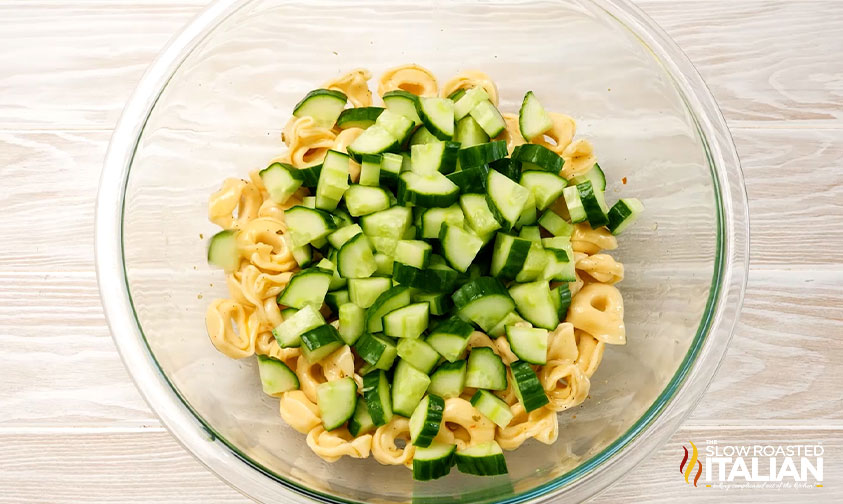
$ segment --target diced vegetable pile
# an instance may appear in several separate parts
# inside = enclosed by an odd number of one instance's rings
[[[466,352],[470,335],[477,328],[493,337],[506,336],[518,360],[510,365],[514,391],[528,413],[549,402],[532,366],[546,363],[548,333],[564,320],[572,296],[567,283],[576,281],[571,236],[575,223],[584,222],[619,233],[643,210],[638,199],[621,199],[610,210],[605,201],[605,176],[598,165],[570,181],[560,176],[564,161],[556,152],[537,144],[522,144],[509,154],[504,140],[491,140],[504,132],[506,121],[480,86],[443,98],[422,98],[400,90],[384,94],[385,107],[346,108],[345,94],[323,89],[310,92],[297,106],[293,115],[313,117],[321,126],[366,128],[343,152],[330,150],[320,165],[302,169],[276,162],[260,173],[271,199],[283,205],[303,186],[314,194],[284,213],[293,255],[300,268],[277,298],[285,320],[273,332],[281,348],[300,347],[305,358],[314,363],[348,344],[365,363],[361,392],[352,378],[326,382],[317,389],[323,425],[328,431],[346,425],[354,437],[373,431],[397,414],[410,418],[411,439],[416,448],[412,474],[419,480],[443,477],[455,463],[462,472],[488,476],[507,472],[501,449],[494,441],[460,451],[433,440],[439,430],[445,399],[461,395],[465,388],[478,389],[470,403],[497,425],[505,427],[513,416],[508,405],[491,392],[507,389],[506,366],[492,348],[478,347]],[[529,140],[551,129],[552,121],[531,91],[525,97],[518,117],[522,136]],[[264,357],[259,360],[264,389],[276,394],[299,387],[296,375],[280,361]],[[239,262],[234,231],[222,231],[211,240],[209,261],[231,271]],[[338,320],[338,329],[324,320],[324,304]],[[350,181],[351,162],[360,163],[359,180]]]

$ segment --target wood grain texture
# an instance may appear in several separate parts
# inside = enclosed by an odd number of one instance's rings
[[[246,503],[250,501],[222,483],[189,455],[165,432],[153,429],[139,432],[51,432],[8,434],[0,432],[0,442],[5,448],[0,454],[0,489],[0,504],[34,503],[54,504],[99,503],[155,503],[159,504]],[[843,497],[843,486],[830,484],[824,487],[801,490],[726,490],[691,486],[685,483],[678,469],[682,456],[682,445],[689,446],[688,441],[694,441],[702,448],[704,440],[716,440],[720,443],[821,443],[827,452],[836,454],[825,458],[824,481],[839,481],[843,475],[843,431],[807,429],[796,433],[774,429],[683,429],[679,430],[670,442],[616,485],[599,495],[593,502],[617,503],[634,502],[673,503],[680,501],[698,503],[754,503],[760,500],[772,504],[800,502],[839,502]]]
[[[807,126],[843,127],[843,59],[828,57],[843,51],[843,40],[840,36],[843,3],[836,1],[734,0],[716,0],[704,2],[637,2],[683,49],[697,68],[714,94],[726,118],[733,125],[749,122],[767,123],[778,121],[802,122]]]
[[[0,45],[6,49],[0,56],[0,127],[50,130],[60,123],[64,129],[111,129],[125,101],[147,65],[169,38],[201,8],[201,1],[156,2],[11,2],[0,6]],[[705,3],[649,1],[638,2],[684,49],[708,83],[729,121],[755,122],[794,121],[808,125],[843,126],[843,86],[840,78],[843,60],[828,57],[843,50],[839,29],[843,3],[824,0],[791,1],[783,0],[717,0]],[[65,93],[73,89],[72,100]]]
[[[101,164],[112,128],[128,95],[153,57],[174,33],[203,7],[205,0],[15,1],[0,3],[0,181],[0,232],[0,444],[0,503],[153,502],[248,502],[201,466],[167,434],[136,391],[114,348],[100,307],[93,268],[94,201]],[[669,444],[600,497],[595,502],[812,502],[843,502],[843,390],[840,386],[843,355],[843,169],[843,58],[843,2],[832,0],[714,0],[710,2],[650,0],[638,2],[683,48],[708,83],[731,127],[742,162],[750,200],[752,261],[743,317],[719,373],[695,412]],[[724,442],[822,442],[827,449],[826,488],[811,491],[721,491],[687,486],[677,473],[682,443],[714,438]]]

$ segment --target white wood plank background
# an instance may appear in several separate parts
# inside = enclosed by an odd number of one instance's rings
[[[137,0],[7,1],[0,3],[0,228],[0,473],[0,503],[156,502],[167,503],[246,502],[244,498],[218,480],[172,440],[135,391],[110,340],[97,295],[92,251],[94,202],[100,168],[111,129],[137,80],[164,43],[206,3],[202,1]],[[699,407],[670,443],[602,496],[600,502],[789,502],[843,502],[843,200],[843,2],[828,0],[713,0],[708,2],[647,0],[638,4],[672,35],[697,66],[714,93],[732,129],[746,175],[752,222],[752,265],[743,318],[721,370]],[[681,444],[689,439],[728,442],[822,442],[826,450],[824,488],[801,491],[692,489],[675,476]]]

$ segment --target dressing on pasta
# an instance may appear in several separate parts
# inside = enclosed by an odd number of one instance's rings
[[[601,181],[593,177],[597,159],[591,142],[576,137],[576,121],[565,114],[541,110],[530,117],[530,92],[519,114],[494,114],[499,101],[498,85],[485,73],[469,69],[439,84],[433,73],[415,63],[387,69],[376,81],[377,95],[398,91],[415,95],[403,110],[398,99],[384,111],[370,90],[371,71],[359,68],[323,84],[324,88],[308,94],[321,99],[317,106],[302,101],[284,127],[282,138],[286,148],[267,170],[224,180],[209,202],[208,219],[225,230],[230,259],[225,265],[229,298],[211,301],[204,321],[212,344],[226,356],[240,360],[258,355],[261,363],[281,363],[290,373],[286,388],[264,377],[264,390],[278,398],[281,419],[306,437],[307,446],[324,461],[372,456],[379,464],[408,466],[430,454],[413,442],[417,427],[394,387],[391,417],[370,406],[372,385],[365,377],[377,370],[384,351],[412,365],[396,368],[393,374],[408,373],[444,397],[423,403],[439,426],[429,433],[431,446],[455,446],[458,454],[471,453],[470,448],[493,445],[512,451],[531,439],[547,444],[557,441],[559,414],[583,403],[589,396],[592,375],[598,370],[606,345],[625,345],[624,304],[618,285],[624,278],[624,266],[609,253],[618,247],[612,211],[607,225],[590,225],[591,216],[577,220],[578,203],[591,213],[590,201],[563,192],[565,180],[587,181],[602,193]],[[494,183],[512,190],[511,198],[523,197],[511,179],[463,179],[470,189],[455,205],[438,205],[436,198],[414,193],[413,237],[409,244],[372,238],[374,249],[360,248],[360,261],[344,262],[337,252],[323,253],[334,265],[333,277],[312,282],[331,282],[330,292],[310,306],[306,300],[314,288],[302,291],[303,301],[289,296],[288,287],[306,262],[316,264],[320,251],[301,242],[311,230],[297,227],[293,212],[345,196],[345,213],[355,220],[372,205],[380,205],[380,187],[400,178],[398,196],[401,205],[404,176],[409,187],[418,175],[441,181],[445,176],[419,175],[423,155],[434,156],[442,173],[451,137],[461,140],[464,149],[452,154],[465,173],[473,159],[465,147],[468,141],[489,142],[478,155],[486,156],[500,145],[499,158],[510,155],[542,181],[541,169],[564,182],[552,200],[542,201],[543,182],[532,184],[522,175],[520,181],[540,209],[538,225],[519,224],[524,214],[507,215],[505,208],[486,218],[487,199],[470,197]],[[386,292],[404,271],[442,280],[460,264],[448,248],[451,239],[460,246],[513,227],[511,247],[522,247],[523,269],[507,279],[528,285],[534,279],[550,278],[547,289],[567,301],[546,326],[542,315],[523,312],[516,289],[509,288],[516,309],[499,322],[460,315],[475,325],[465,333],[458,319],[449,329],[427,322],[451,307],[450,294],[441,299],[433,291],[425,299],[424,324],[418,332],[438,332],[410,343],[394,331],[391,310],[372,318]],[[357,404],[353,420],[330,429],[325,402],[342,387],[357,389]],[[358,343],[353,346],[340,342],[323,354],[305,345],[292,345],[289,340],[321,326],[321,333],[343,337],[357,330]],[[361,147],[396,131],[405,136],[408,154],[358,155]],[[347,177],[340,171],[336,194],[315,189],[333,174],[328,152],[350,155]],[[379,223],[363,218],[343,236],[328,235],[331,248],[344,250]],[[532,277],[526,274],[535,246],[563,250],[559,264],[542,262]],[[481,358],[500,368],[504,381],[490,386],[471,373]],[[543,400],[533,407],[520,388],[524,376],[535,380]],[[441,239],[445,266],[426,261],[431,249],[421,239]],[[441,110],[455,114],[456,132],[435,122]],[[462,377],[464,384],[450,391],[436,375]],[[443,343],[464,336],[463,346],[449,356]],[[398,330],[411,331],[412,321],[421,320],[408,311]],[[477,177],[486,177],[491,162],[481,158]],[[620,217],[633,213],[637,205],[628,199]],[[569,276],[557,276],[550,267],[571,268]],[[419,258],[419,265],[407,268],[407,257]],[[342,117],[332,127],[324,114]],[[490,166],[505,173],[506,167],[495,160]],[[412,358],[431,354],[428,365]],[[366,327],[351,328],[346,321],[357,320]],[[411,120],[394,118],[396,109]],[[455,293],[453,301],[462,310],[462,302]],[[568,238],[555,239],[557,230]],[[272,177],[265,172],[278,165]],[[365,269],[369,259],[376,270]],[[500,120],[500,127],[486,126]]]

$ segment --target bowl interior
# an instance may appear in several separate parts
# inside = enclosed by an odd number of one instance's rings
[[[704,145],[691,114],[670,76],[634,34],[605,12],[586,2],[509,2],[419,5],[415,2],[311,2],[253,1],[229,16],[188,55],[159,97],[140,138],[126,188],[123,217],[123,253],[131,299],[150,352],[177,393],[218,441],[267,476],[341,500],[397,503],[411,498],[450,502],[457,493],[482,501],[514,496],[543,486],[573,471],[588,472],[599,463],[592,459],[630,429],[666,389],[705,321],[720,238],[717,219],[719,203]],[[534,90],[548,110],[565,113],[578,120],[578,136],[591,140],[607,177],[608,203],[624,196],[641,198],[648,210],[636,226],[620,238],[620,248],[612,254],[626,266],[626,279],[619,285],[625,298],[628,345],[606,349],[603,363],[592,379],[590,398],[578,408],[561,413],[559,441],[551,447],[532,441],[507,456],[510,475],[491,479],[453,475],[433,483],[415,484],[406,468],[381,466],[372,459],[325,463],[306,447],[305,437],[284,424],[278,414],[278,400],[262,394],[254,360],[233,361],[215,351],[204,330],[204,309],[213,298],[228,296],[222,272],[206,266],[206,239],[217,230],[207,219],[207,199],[225,177],[242,177],[284,151],[280,131],[296,102],[311,88],[352,68],[367,67],[377,77],[384,69],[409,61],[430,68],[443,82],[463,69],[483,69],[499,84],[502,111],[516,112],[525,91]]]

